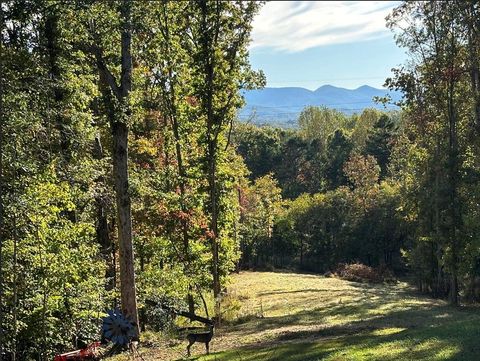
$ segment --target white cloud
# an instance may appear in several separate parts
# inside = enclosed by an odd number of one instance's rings
[[[393,7],[400,3],[396,1],[387,2],[383,1],[320,1],[316,2],[310,1],[273,1],[265,4],[255,19],[253,24],[252,41],[251,48],[267,47],[282,51],[295,52],[324,45],[362,41],[388,36],[390,32],[385,26],[385,18]]]

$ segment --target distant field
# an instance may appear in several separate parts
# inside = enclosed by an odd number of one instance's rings
[[[229,291],[231,296],[227,302],[229,318],[240,318],[224,325],[218,330],[211,344],[212,355],[204,357],[204,346],[197,344],[192,349],[193,359],[202,361],[213,360],[223,361],[228,360],[259,361],[275,360],[296,361],[331,360],[480,360],[480,309],[464,307],[456,309],[448,306],[443,301],[426,298],[418,295],[404,283],[393,285],[371,285],[349,282],[334,278],[292,273],[244,272],[235,276]],[[186,341],[154,349],[140,349],[146,360],[184,360]]]

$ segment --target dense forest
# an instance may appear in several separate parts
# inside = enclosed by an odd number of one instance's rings
[[[420,290],[453,303],[480,301],[480,9],[478,2],[404,2],[386,18],[399,46],[406,48],[410,59],[385,82],[390,89],[404,93],[396,111],[365,110],[352,116],[323,107],[306,107],[299,116],[297,129],[259,127],[235,119],[243,103],[240,91],[265,86],[265,74],[250,67],[248,55],[252,22],[262,3],[238,1],[102,1],[6,0],[1,3],[0,120],[0,358],[48,360],[56,353],[98,338],[104,311],[118,307],[135,323],[137,336],[147,329],[159,329],[161,315],[146,300],[161,300],[198,314],[222,317],[221,301],[231,273],[244,269],[286,268],[321,273],[332,272],[343,263],[361,263],[395,276],[412,276]]]
[[[407,223],[398,211],[400,205],[400,189],[398,183],[389,179],[390,169],[394,162],[394,146],[402,132],[402,121],[400,112],[385,113],[372,109],[366,109],[359,115],[348,117],[337,111],[324,108],[309,107],[302,112],[299,119],[300,130],[285,130],[238,124],[234,134],[235,143],[247,166],[252,184],[240,193],[242,229],[240,243],[242,254],[240,262],[241,267],[293,267],[308,271],[321,272],[333,271],[338,264],[344,262],[359,262],[372,266],[385,266],[400,272],[405,271],[401,249],[408,244]]]

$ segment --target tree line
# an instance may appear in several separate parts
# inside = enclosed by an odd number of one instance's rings
[[[405,264],[400,249],[407,244],[409,235],[406,223],[397,211],[400,206],[401,193],[398,184],[392,180],[390,168],[394,161],[396,143],[402,133],[405,120],[399,112],[384,112],[373,109],[366,109],[360,114],[347,116],[335,110],[308,106],[301,114],[298,131],[241,124],[236,127],[234,135],[238,152],[243,156],[253,182],[250,186],[243,189],[241,194],[242,228],[240,243],[242,252],[241,267],[291,267],[314,272],[332,272],[341,262],[359,262],[372,266],[383,266],[399,272],[405,272]]]

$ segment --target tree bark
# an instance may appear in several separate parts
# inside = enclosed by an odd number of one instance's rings
[[[131,204],[128,179],[128,125],[124,122],[129,119],[131,114],[128,104],[132,83],[131,28],[131,14],[132,0],[124,0],[121,8],[122,22],[121,47],[121,102],[123,106],[119,115],[120,119],[110,124],[113,138],[113,164],[115,183],[119,248],[120,276],[120,284],[122,311],[135,324],[137,339],[140,331],[136,298],[134,261],[131,214]]]
[[[104,198],[105,194],[98,194],[95,196],[96,214],[96,236],[97,242],[100,246],[100,251],[107,267],[106,269],[105,276],[106,281],[105,288],[108,291],[113,290],[115,287],[114,278],[115,280],[115,269],[113,259],[113,254],[112,250],[113,246],[113,242],[110,238],[107,215],[107,211]],[[101,143],[100,136],[95,137],[94,152],[94,158],[100,161],[103,157],[103,149]],[[101,185],[105,181],[103,176],[102,176],[95,180],[97,184]]]
[[[66,92],[65,88],[62,85],[62,71],[59,60],[62,52],[59,42],[59,30],[58,26],[59,16],[56,6],[51,6],[46,16],[45,33],[46,38],[50,77],[53,82],[52,86],[53,90],[53,98],[55,102],[55,126],[59,132],[60,138],[58,144],[62,162],[64,167],[71,161],[72,155],[68,133],[69,119],[63,116],[63,103],[65,98]]]
[[[128,172],[128,129],[126,124],[121,122],[116,122],[112,124],[113,148],[113,167],[116,196],[118,237],[119,243],[120,284],[122,312],[132,320],[136,326],[138,335],[139,330],[137,304],[136,299],[134,261],[132,234],[131,209],[131,202],[129,193]]]
[[[436,166],[434,167],[435,177],[435,192],[434,215],[434,222],[436,241],[435,259],[436,263],[436,275],[432,280],[436,283],[433,285],[434,291],[434,296],[437,297],[444,294],[444,290],[442,290],[442,286],[441,282],[442,278],[442,265],[441,258],[442,258],[441,243],[440,213],[440,178],[442,170],[440,160],[440,139],[437,135],[435,152]]]
[[[480,21],[478,18],[478,12],[475,8],[475,2],[470,2],[469,7],[465,12],[467,18],[468,34],[468,45],[470,65],[471,85],[474,98],[474,114],[475,118],[474,125],[477,133],[480,133],[480,66],[479,62],[480,30]]]
[[[217,202],[218,204],[217,195],[216,172],[216,156],[215,152],[216,144],[211,143],[209,147],[210,151],[209,158],[209,175],[208,179],[210,192],[210,206],[211,216],[210,227],[212,234],[212,250],[213,262],[212,266],[213,286],[214,297],[217,298],[220,294],[221,290],[220,287],[219,264],[219,256],[218,233],[218,211]]]
[[[458,142],[456,122],[456,117],[454,103],[454,98],[455,84],[454,80],[450,80],[448,98],[448,114],[449,136],[449,168],[449,187],[450,209],[451,224],[450,225],[450,234],[449,234],[451,249],[451,276],[449,298],[451,305],[458,305],[458,250],[457,229],[459,221],[458,203],[457,196],[458,153]]]
[[[5,238],[4,231],[4,221],[3,216],[4,212],[3,199],[3,127],[4,119],[3,96],[3,57],[0,55],[0,357],[2,357],[4,349],[4,345],[3,340],[4,340],[3,327],[3,298],[4,294],[3,289],[3,242]],[[3,7],[0,4],[0,31],[3,31],[4,25]],[[3,42],[0,42],[0,52],[2,54]]]

